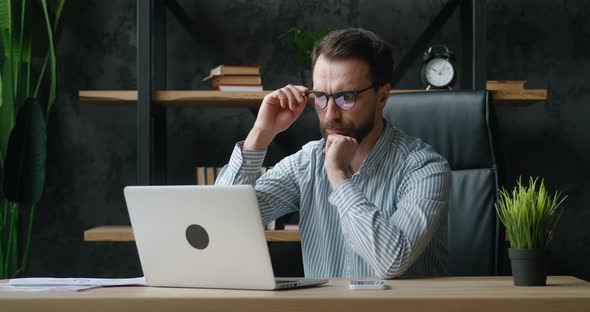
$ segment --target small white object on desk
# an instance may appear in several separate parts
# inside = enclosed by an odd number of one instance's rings
[[[354,290],[379,290],[388,289],[389,287],[387,283],[383,280],[351,280],[349,285],[349,289]]]

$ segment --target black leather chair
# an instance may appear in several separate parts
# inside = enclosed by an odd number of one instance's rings
[[[410,135],[420,138],[431,146],[449,161],[452,172],[452,183],[449,200],[448,231],[449,274],[455,276],[484,275],[497,275],[498,263],[498,247],[500,232],[494,205],[497,199],[498,174],[495,157],[492,114],[488,92],[484,91],[433,91],[391,94],[384,110],[384,118]]]

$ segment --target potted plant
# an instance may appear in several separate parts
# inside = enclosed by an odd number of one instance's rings
[[[562,211],[562,204],[567,197],[556,191],[552,196],[546,189],[542,178],[538,184],[539,178],[530,178],[528,186],[523,185],[520,178],[511,193],[504,188],[501,189],[499,199],[496,208],[497,213],[509,236],[510,246],[508,251],[512,269],[513,278],[515,286],[546,286],[548,245],[552,239],[558,221]]]
[[[313,48],[317,42],[323,38],[329,31],[323,31],[313,32],[301,29],[296,27],[292,27],[285,33],[281,35],[281,40],[284,45],[293,52],[297,61],[305,68],[300,72],[302,85],[306,85],[307,76],[311,69],[311,55]]]
[[[24,273],[27,267],[32,225],[34,218],[35,207],[42,194],[45,178],[46,142],[46,123],[56,96],[56,60],[54,44],[54,38],[65,0],[0,0],[0,198],[0,279],[15,277]]]

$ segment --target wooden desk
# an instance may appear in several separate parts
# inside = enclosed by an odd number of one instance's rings
[[[479,312],[496,311],[506,312],[515,311],[521,312],[530,311],[538,312],[549,311],[590,311],[590,284],[572,277],[549,277],[547,287],[514,287],[511,277],[474,277],[454,278],[446,278],[411,280],[398,280],[388,281],[391,287],[389,290],[354,291],[347,289],[348,279],[332,279],[329,284],[320,287],[285,291],[250,291],[138,287],[100,288],[77,293],[0,293],[0,306],[2,311],[101,311],[139,311],[143,312],[160,311],[305,311],[371,312],[386,311],[390,312],[413,311],[443,312],[448,311],[475,311]]]

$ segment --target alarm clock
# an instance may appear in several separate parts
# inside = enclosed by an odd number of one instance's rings
[[[423,56],[423,64],[421,74],[422,81],[426,87],[426,91],[434,88],[438,89],[445,88],[452,89],[451,87],[456,79],[456,71],[454,65],[454,54],[445,45],[438,44],[429,47]]]

